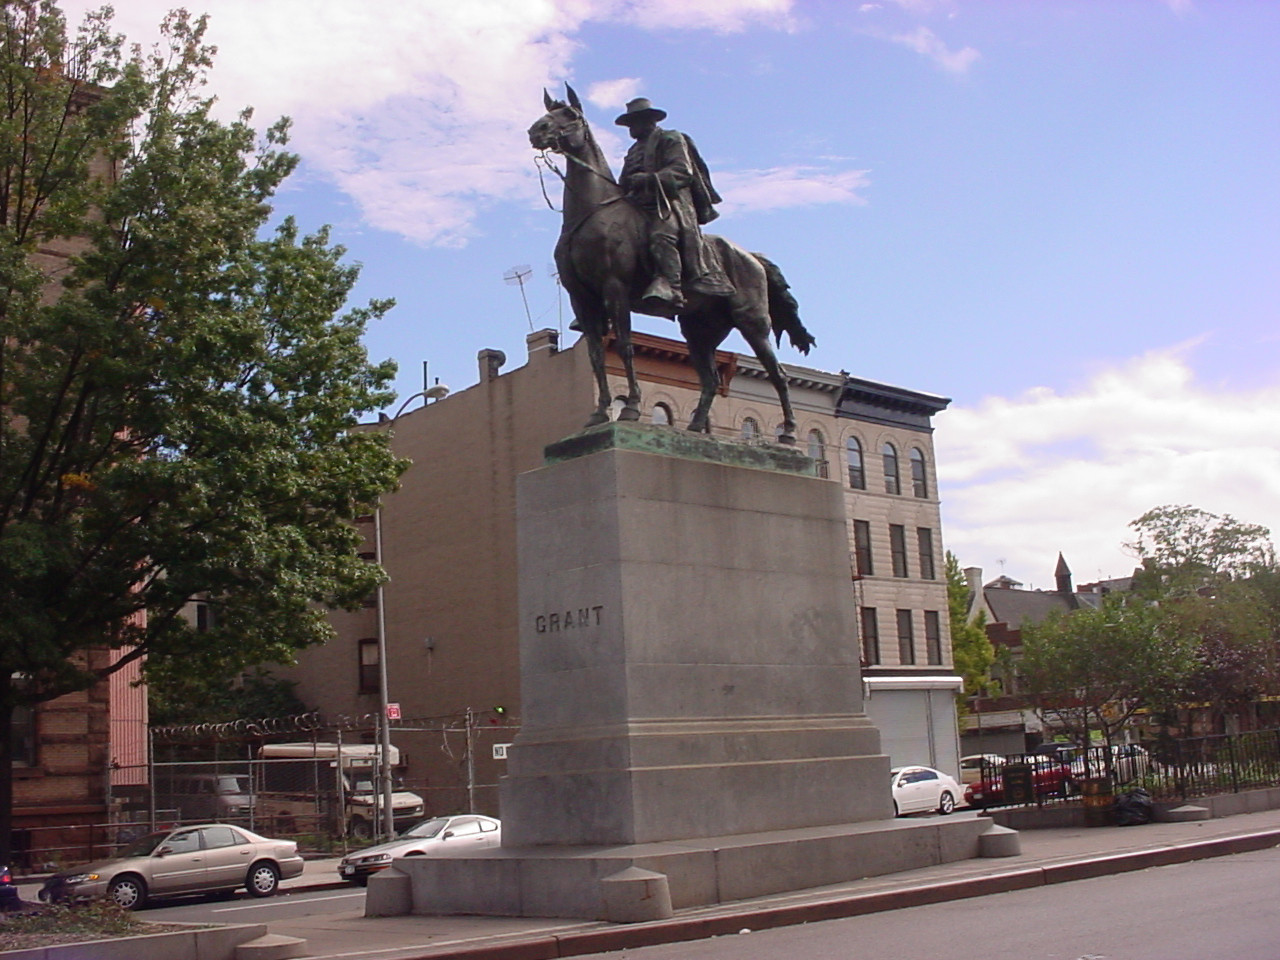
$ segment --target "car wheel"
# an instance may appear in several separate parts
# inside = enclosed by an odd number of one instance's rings
[[[125,875],[114,878],[108,886],[107,897],[123,909],[130,910],[138,910],[145,904],[147,897],[146,885],[142,879],[134,875]]]
[[[351,820],[348,833],[350,837],[355,840],[364,841],[372,838],[372,831],[371,824],[367,821],[358,817]]]
[[[895,818],[901,816],[900,807],[895,799],[893,802],[893,814]]]
[[[953,796],[949,791],[945,791],[941,794],[938,812],[942,815],[949,815],[955,810],[955,801]]]
[[[277,891],[279,883],[279,871],[273,863],[263,861],[253,865],[248,872],[245,885],[249,894],[255,897],[265,898],[274,895]]]

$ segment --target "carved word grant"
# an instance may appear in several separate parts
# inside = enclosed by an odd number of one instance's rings
[[[603,605],[595,605],[535,616],[534,621],[535,630],[539,634],[585,629],[600,626],[602,617]]]

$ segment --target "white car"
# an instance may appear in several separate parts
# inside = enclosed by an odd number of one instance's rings
[[[935,769],[921,766],[905,766],[891,769],[891,789],[896,816],[919,812],[935,811],[944,815],[951,814],[964,794],[963,787],[951,776]]]
[[[449,854],[499,846],[501,842],[501,824],[497,819],[479,815],[468,814],[428,819],[413,826],[393,840],[349,854],[340,861],[338,870],[342,879],[358,885],[366,885],[369,876],[391,866],[393,858]]]

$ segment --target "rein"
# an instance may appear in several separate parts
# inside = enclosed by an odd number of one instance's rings
[[[535,166],[538,170],[540,185],[545,201],[551,211],[563,214],[564,210],[556,210],[546,190],[543,172],[544,167],[562,180],[565,190],[572,190],[565,173],[559,169],[548,155],[548,151],[544,149],[535,156]],[[603,207],[624,199],[624,195],[620,194],[598,203],[584,214],[571,226],[562,227],[562,238],[570,238]],[[609,183],[616,185],[611,177],[607,177],[585,162],[572,154],[564,153],[565,158],[569,161],[577,164],[590,173]]]

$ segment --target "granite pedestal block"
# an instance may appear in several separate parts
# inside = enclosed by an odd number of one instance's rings
[[[743,446],[641,425],[611,423],[547,449],[547,466],[519,477],[517,497],[522,728],[507,752],[507,773],[499,787],[504,846],[473,856],[396,861],[412,879],[413,912],[636,919],[631,887],[666,891],[651,901],[684,907],[814,886],[976,855],[978,832],[972,821],[893,822],[887,759],[880,751],[879,733],[864,715],[842,488],[813,475],[813,462],[792,450]],[[371,885],[369,910],[387,909]],[[620,884],[641,875],[649,888]]]

